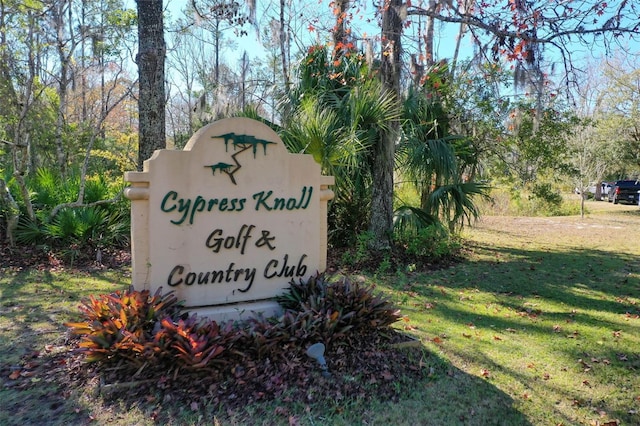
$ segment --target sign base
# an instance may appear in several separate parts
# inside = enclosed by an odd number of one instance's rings
[[[254,316],[258,313],[266,318],[281,315],[283,311],[281,306],[276,302],[272,300],[266,300],[248,303],[241,303],[229,305],[220,305],[196,308],[188,308],[184,310],[190,314],[197,313],[198,317],[213,320],[220,324],[227,321],[242,321]]]

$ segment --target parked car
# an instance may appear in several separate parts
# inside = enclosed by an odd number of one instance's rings
[[[609,182],[601,182],[601,200],[607,199],[613,184]],[[585,194],[586,198],[591,198],[595,197],[597,184],[592,182],[588,186],[585,190]],[[579,188],[575,188],[574,191],[576,194],[580,194],[581,192]]]
[[[601,199],[608,199],[608,196],[611,191],[612,186],[613,188],[613,183],[607,182],[602,182],[601,187]]]
[[[619,202],[624,203],[637,204],[640,196],[640,181],[636,180],[621,180],[613,183],[613,185],[608,195],[608,201],[618,205]]]

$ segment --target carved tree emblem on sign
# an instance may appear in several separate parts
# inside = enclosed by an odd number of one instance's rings
[[[215,164],[203,166],[211,169],[215,177],[217,171],[228,175],[232,183],[237,185],[234,175],[242,166],[237,157],[247,150],[252,149],[254,159],[256,157],[258,146],[261,145],[265,156],[267,152],[267,146],[276,142],[259,139],[254,136],[248,135],[240,135],[232,132],[216,136],[212,136],[212,138],[224,140],[225,150],[228,153],[230,141],[234,152],[231,156],[231,158],[235,164],[232,164],[221,161]]]

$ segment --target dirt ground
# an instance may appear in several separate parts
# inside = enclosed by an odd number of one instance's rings
[[[621,242],[630,254],[636,253],[640,255],[640,208],[636,205],[616,205],[603,201],[585,201],[586,213],[584,217],[577,216],[535,217],[483,216],[473,227],[473,232],[491,232],[502,235],[506,238],[522,238],[526,241],[527,237],[558,246],[567,246],[577,248],[602,249],[610,245],[612,241]]]

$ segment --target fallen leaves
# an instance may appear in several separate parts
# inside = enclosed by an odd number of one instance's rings
[[[413,331],[417,330],[417,327],[411,324],[409,324],[410,320],[410,318],[406,315],[405,315],[400,319],[405,323],[404,328],[404,330],[409,331]]]
[[[381,374],[382,378],[385,380],[389,381],[394,380],[395,376],[389,371],[383,371]]]
[[[593,367],[582,359],[580,359],[579,358],[578,363],[580,363],[583,369],[583,372],[589,372],[592,368]]]
[[[576,338],[578,337],[580,333],[576,330],[574,332],[568,335],[567,334],[567,338]]]

